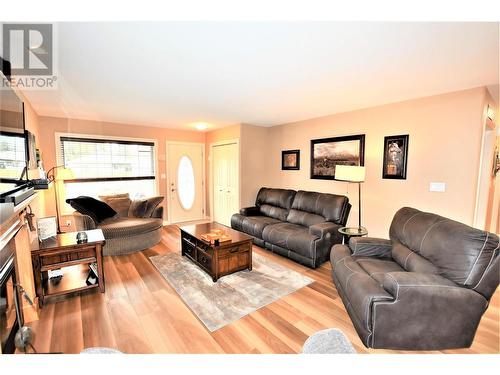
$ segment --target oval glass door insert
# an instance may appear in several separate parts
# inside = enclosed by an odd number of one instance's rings
[[[177,192],[180,204],[186,210],[191,209],[194,203],[195,197],[195,181],[194,170],[192,162],[190,158],[186,156],[182,156],[179,161],[177,172]]]

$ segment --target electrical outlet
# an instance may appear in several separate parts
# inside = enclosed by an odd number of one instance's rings
[[[431,182],[429,186],[429,191],[432,192],[445,192],[446,190],[446,184],[443,182]]]
[[[66,220],[66,225],[67,227],[71,227],[72,225],[72,221],[70,220]]]

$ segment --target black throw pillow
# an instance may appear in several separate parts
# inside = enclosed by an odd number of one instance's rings
[[[90,216],[96,223],[98,223],[107,218],[115,216],[117,212],[104,202],[88,196],[81,196],[74,198],[66,199],[66,203],[68,203],[78,212],[82,214]]]

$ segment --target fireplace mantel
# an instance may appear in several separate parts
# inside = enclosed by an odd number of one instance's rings
[[[14,207],[12,214],[8,217],[3,217],[0,226],[0,251],[7,246],[13,246],[15,254],[15,265],[17,282],[22,285],[29,297],[33,300],[35,305],[31,306],[23,301],[23,313],[25,322],[30,322],[38,319],[38,301],[36,298],[33,271],[31,259],[31,250],[36,248],[38,240],[36,229],[32,232],[29,228],[26,219],[27,208],[32,204],[37,204],[38,193],[36,193]]]

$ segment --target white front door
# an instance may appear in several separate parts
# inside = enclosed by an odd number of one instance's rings
[[[168,197],[168,209],[170,223],[176,223],[204,219],[204,145],[193,143],[167,143]]]
[[[213,183],[212,187],[213,195],[213,220],[224,225],[230,226],[230,221],[232,214],[237,213],[239,205],[239,147],[237,143],[229,143],[231,144],[218,145],[212,146],[213,174]]]

